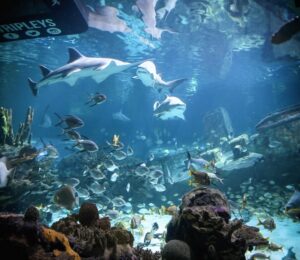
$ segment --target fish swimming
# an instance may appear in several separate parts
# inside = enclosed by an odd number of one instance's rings
[[[124,62],[120,60],[109,58],[87,57],[80,53],[77,49],[73,48],[68,48],[69,55],[69,59],[68,63],[54,70],[51,70],[40,64],[41,73],[42,71],[43,78],[37,82],[34,81],[30,78],[28,78],[29,85],[32,92],[34,96],[37,96],[39,89],[44,86],[51,85],[55,83],[61,82],[65,82],[72,86],[76,83],[79,78],[91,77],[93,79],[98,83],[100,83],[110,76],[114,74],[119,73],[125,70],[138,65],[144,62],[144,61],[137,62],[133,63]]]
[[[176,97],[172,96],[166,96],[165,100],[163,100],[160,104],[159,100],[154,103],[153,110],[154,116],[158,118],[163,120],[176,119],[180,119],[185,120],[185,118],[184,113],[186,109],[186,105],[183,101]]]
[[[193,158],[190,153],[190,152],[187,151],[187,168],[188,170],[193,169],[197,171],[205,171],[209,169],[211,169],[214,173],[215,171],[215,167],[213,162],[210,162],[200,157],[198,158]]]
[[[97,152],[99,149],[97,144],[91,140],[82,139],[78,139],[80,140],[77,140],[77,144],[74,145],[74,147],[78,147],[81,148],[80,152],[85,152],[83,151],[90,152]]]
[[[101,93],[97,92],[96,93],[91,95],[89,99],[85,104],[90,106],[88,107],[92,107],[97,105],[100,104],[101,104],[105,102],[107,98],[104,94],[99,94]]]
[[[289,216],[294,217],[300,218],[300,191],[296,190],[295,189],[294,193],[288,201],[286,205],[285,206],[285,211]]]
[[[272,36],[271,42],[274,44],[280,44],[285,42],[291,39],[293,36],[299,32],[300,32],[300,17],[298,16],[294,18],[286,23],[274,34]]]
[[[156,89],[160,92],[164,89],[168,89],[172,93],[175,88],[186,80],[185,78],[177,79],[170,81],[164,81],[161,77],[157,72],[155,64],[151,61],[146,61],[138,66],[138,68],[136,72],[136,76],[132,77],[135,79],[140,79],[144,86],[150,87]]]
[[[14,170],[12,169],[8,170],[7,167],[7,159],[6,157],[2,157],[0,160],[0,188],[4,188],[6,187],[8,183],[8,179],[10,175],[11,175]]]
[[[62,186],[55,194],[54,197],[54,201],[56,204],[69,210],[71,210],[77,205],[79,205],[79,198],[77,194],[76,195],[76,190],[72,187],[68,185],[64,185],[66,186]]]
[[[131,120],[130,118],[125,115],[122,111],[121,109],[120,111],[113,114],[112,116],[114,120],[116,120],[124,122],[130,122]]]
[[[76,116],[72,115],[67,115],[63,117],[62,118],[59,114],[55,113],[55,114],[60,120],[59,122],[54,125],[57,126],[62,126],[60,125],[64,124],[68,127],[62,129],[66,130],[69,130],[79,128],[84,126],[84,123],[82,119]]]

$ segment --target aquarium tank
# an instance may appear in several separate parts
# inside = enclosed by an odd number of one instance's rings
[[[72,259],[137,260],[226,260],[261,259],[284,260],[300,259],[300,12],[300,0],[58,0],[6,0],[1,2],[0,14],[0,239],[1,259]]]

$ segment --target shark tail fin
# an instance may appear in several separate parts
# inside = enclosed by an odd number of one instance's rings
[[[28,78],[29,85],[33,95],[36,96],[37,96],[38,92],[37,82],[34,81],[30,78]]]
[[[168,88],[169,86],[169,91],[172,93],[176,87],[188,79],[184,78],[181,78],[183,79],[177,79],[172,81],[168,81],[167,84]]]

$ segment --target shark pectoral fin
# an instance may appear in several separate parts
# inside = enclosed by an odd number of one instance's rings
[[[105,70],[103,69],[107,70],[117,67],[117,63],[113,60],[110,61],[110,62],[104,65],[102,65],[98,67],[95,69],[96,71],[103,70]]]
[[[137,76],[133,76],[132,79],[139,79],[139,77]]]
[[[67,78],[65,81],[66,83],[73,87],[76,83],[78,78],[72,77],[74,78]]]
[[[97,75],[93,75],[95,76],[92,76],[92,78],[96,83],[100,83],[106,79],[106,77],[101,76]]]
[[[176,87],[188,79],[184,78],[181,78],[183,79],[178,79],[171,81],[170,81],[165,84],[169,87],[169,91],[172,93]]]
[[[41,72],[43,76],[44,77],[46,77],[50,72],[51,74],[51,70],[47,68],[47,67],[43,65],[39,65]]]

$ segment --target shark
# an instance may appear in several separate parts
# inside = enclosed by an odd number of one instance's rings
[[[40,65],[41,73],[42,71],[43,78],[36,82],[29,78],[28,79],[29,85],[33,95],[37,96],[38,92],[41,87],[54,84],[54,83],[65,82],[73,87],[79,78],[91,77],[93,79],[98,83],[100,83],[106,79],[111,75],[116,74],[133,67],[137,66],[146,61],[140,61],[132,63],[122,61],[117,59],[97,57],[87,57],[80,53],[77,49],[73,48],[68,48],[69,56],[68,63],[54,70],[51,70],[45,66]]]
[[[185,120],[185,118],[184,113],[186,109],[186,105],[183,101],[176,97],[172,96],[166,96],[166,97],[162,102],[156,101],[154,104],[153,108],[154,116],[162,120],[176,119],[180,119]]]
[[[177,79],[170,81],[164,81],[161,77],[157,72],[155,64],[150,60],[144,62],[139,65],[136,72],[136,76],[132,77],[135,79],[140,79],[144,86],[150,87],[156,89],[160,92],[164,89],[168,89],[171,92],[179,85],[188,79],[183,78]]]

